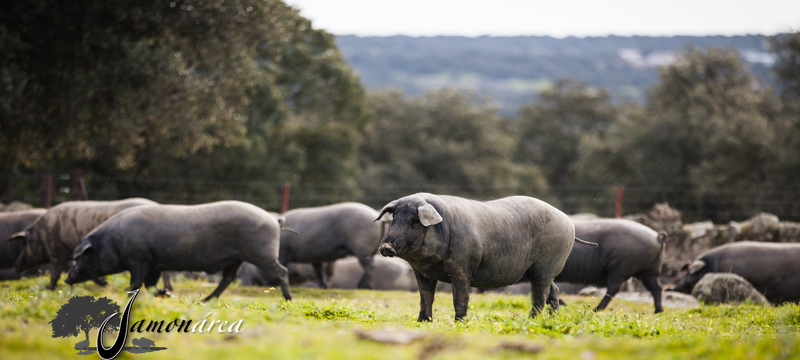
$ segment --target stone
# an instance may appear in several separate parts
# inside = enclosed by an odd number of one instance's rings
[[[421,331],[413,331],[399,330],[391,328],[385,328],[387,329],[364,330],[359,329],[355,331],[356,334],[359,338],[387,344],[402,344],[400,345],[408,344],[426,336],[426,333]]]
[[[30,209],[33,208],[31,204],[16,201],[12,201],[12,202],[7,204],[3,203],[0,203],[0,212],[10,212]]]
[[[778,242],[800,242],[800,223],[792,222],[781,222],[779,226],[778,235]]]
[[[691,240],[697,239],[705,236],[708,231],[714,229],[714,224],[710,221],[704,221],[702,222],[687,224],[683,225],[683,231],[688,235],[688,239]]]
[[[500,350],[514,350],[527,353],[538,353],[544,350],[545,346],[541,344],[535,342],[523,340],[519,340],[515,341],[503,341],[496,347]]]
[[[738,239],[742,232],[742,225],[736,222],[732,221],[727,224],[728,225],[723,226],[720,232],[723,238],[724,242],[732,242]]]
[[[737,303],[749,301],[754,303],[769,305],[769,301],[745,279],[736,274],[730,273],[709,273],[704,276],[694,287],[691,294],[701,302],[707,304],[716,304]]]
[[[773,237],[774,237],[773,232],[779,228],[780,224],[778,217],[774,215],[766,213],[760,213],[746,221],[742,225],[742,233],[744,237],[743,240],[764,241],[772,241]]]
[[[589,286],[582,289],[578,292],[578,295],[583,296],[603,297],[606,293],[606,289],[604,288],[598,288],[591,286]]]

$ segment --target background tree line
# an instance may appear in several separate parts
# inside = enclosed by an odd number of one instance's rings
[[[640,211],[664,200],[688,215],[722,221],[745,218],[759,211],[773,212],[783,218],[800,219],[800,139],[800,32],[770,38],[771,49],[776,56],[772,83],[755,78],[732,48],[685,48],[676,63],[660,68],[659,83],[648,91],[646,104],[612,103],[609,92],[569,79],[561,80],[512,117],[502,116],[490,99],[448,88],[415,98],[396,90],[366,91],[337,49],[332,35],[314,27],[293,8],[277,0],[99,2],[91,0],[64,2],[47,0],[31,4],[9,2],[0,7],[0,173],[19,180],[36,174],[86,172],[91,199],[143,196],[163,203],[194,203],[237,198],[275,211],[280,183],[292,182],[292,208],[352,200],[378,207],[391,199],[422,190],[485,199],[517,194],[541,197],[568,212],[590,211],[607,216],[614,210],[611,199],[617,185],[626,186],[626,212]],[[40,182],[16,181],[14,197],[41,192]]]

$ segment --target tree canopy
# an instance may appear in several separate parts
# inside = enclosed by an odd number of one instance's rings
[[[278,0],[104,2],[87,0],[66,3],[48,0],[36,3],[4,3],[0,9],[0,75],[0,151],[5,172],[32,169],[51,171],[61,166],[81,166],[106,178],[116,179],[111,190],[118,198],[148,191],[167,193],[175,188],[163,183],[142,184],[131,180],[147,177],[186,183],[189,179],[282,181],[297,180],[354,184],[358,130],[364,122],[363,88],[336,48],[332,35],[316,29],[293,8]]]
[[[487,101],[476,96],[446,88],[419,98],[406,98],[398,90],[370,93],[369,101],[374,112],[374,119],[365,129],[359,155],[362,169],[361,186],[365,201],[382,205],[395,198],[421,191],[458,195],[484,199],[516,194],[546,196],[546,180],[536,166],[516,163],[511,159],[517,142],[508,129],[508,123],[498,115],[497,108]]]

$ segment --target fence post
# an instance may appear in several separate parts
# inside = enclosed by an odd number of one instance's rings
[[[85,187],[84,174],[83,170],[78,169],[76,179],[76,201],[84,201],[88,200],[88,196],[87,191]]]
[[[11,203],[12,199],[12,189],[13,183],[12,178],[10,175],[7,179],[7,184],[5,198],[5,202],[7,203]]]
[[[615,218],[620,218],[622,217],[622,213],[623,197],[624,187],[622,186],[617,186],[616,191],[615,212]]]
[[[281,213],[288,211],[289,207],[290,182],[286,182],[282,185],[281,192]]]
[[[44,189],[43,208],[47,208],[51,207],[52,201],[52,174],[45,174],[44,177]]]

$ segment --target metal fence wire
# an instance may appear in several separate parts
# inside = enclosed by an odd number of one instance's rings
[[[377,209],[399,197],[419,192],[456,195],[482,200],[512,195],[533,196],[549,202],[566,213],[591,212],[603,217],[614,217],[618,191],[618,186],[588,186],[552,187],[544,193],[530,194],[515,194],[515,189],[492,187],[468,187],[445,184],[364,184],[352,186],[330,183],[292,183],[288,194],[287,184],[254,180],[178,179],[128,179],[85,176],[77,172],[72,174],[53,174],[48,181],[46,174],[7,176],[4,202],[21,201],[39,207],[82,199],[99,200],[113,200],[131,197],[142,197],[166,204],[195,204],[226,200],[239,200],[254,204],[270,211],[283,211],[282,199],[286,200],[286,208],[311,207],[356,200]],[[768,189],[762,188],[746,191],[731,189],[717,189],[700,193],[682,188],[635,186],[627,185],[621,200],[621,211],[623,215],[645,212],[659,202],[666,202],[672,207],[681,211],[684,221],[711,220],[718,223],[744,220],[760,212],[772,213],[785,221],[800,221],[800,189]],[[48,199],[48,187],[51,192]]]

